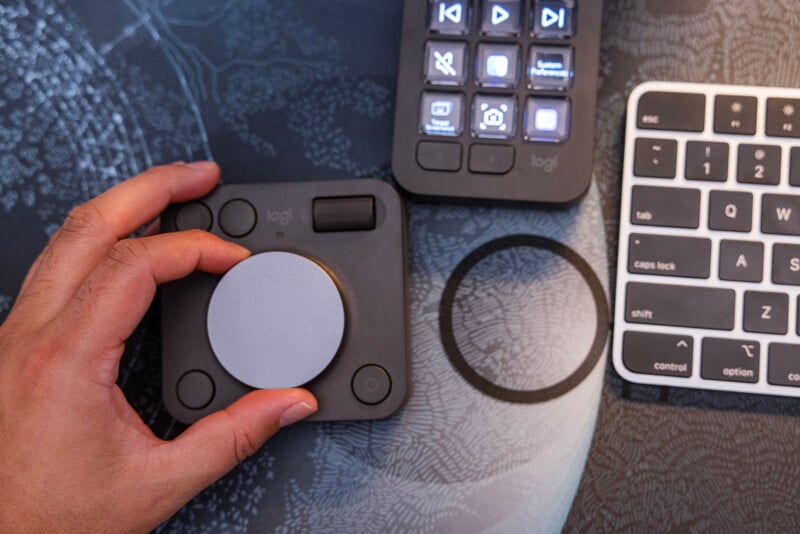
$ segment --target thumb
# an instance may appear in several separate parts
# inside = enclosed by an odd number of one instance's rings
[[[224,409],[209,415],[198,421],[177,438],[161,447],[163,456],[155,462],[155,480],[161,480],[163,486],[172,487],[170,498],[175,511],[195,495],[228,472],[240,462],[257,451],[263,444],[281,428],[303,419],[317,410],[317,401],[308,390],[296,388],[279,390],[257,390],[246,395]]]

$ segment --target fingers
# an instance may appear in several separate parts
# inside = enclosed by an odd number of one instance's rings
[[[316,411],[317,403],[312,394],[302,389],[260,390],[248,394],[225,409],[201,419],[173,441],[162,445],[157,457],[152,463],[154,485],[170,488],[169,496],[171,509],[168,513],[172,513],[207,486],[227,473],[238,463],[255,452],[282,427],[292,424]]]
[[[203,231],[191,230],[148,237],[118,241],[88,277],[58,318],[56,328],[70,336],[70,342],[85,349],[77,352],[91,355],[119,349],[131,334],[148,308],[154,296],[157,284],[182,278],[197,270],[215,273],[225,272],[250,254],[248,250]]]
[[[20,306],[26,307],[26,313],[49,319],[70,300],[87,276],[119,239],[126,237],[145,224],[155,219],[170,203],[182,202],[205,195],[215,186],[219,178],[219,169],[214,162],[199,162],[191,164],[177,164],[155,167],[110,189],[86,203],[73,209],[60,229],[56,232],[28,275],[20,292]]]

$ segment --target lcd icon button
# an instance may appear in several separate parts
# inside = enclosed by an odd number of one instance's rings
[[[563,30],[566,26],[566,9],[562,7],[557,10],[555,10],[549,7],[545,6],[542,11],[541,16],[541,25],[543,29],[549,29],[554,26],[559,29]]]
[[[534,120],[534,126],[536,130],[544,132],[553,132],[558,129],[559,115],[558,110],[551,108],[541,108],[536,110]]]
[[[486,72],[489,76],[503,78],[507,76],[509,71],[509,61],[507,57],[503,55],[489,55],[486,60]]]
[[[483,102],[480,106],[480,109],[483,113],[483,119],[479,124],[479,129],[484,130],[491,128],[504,133],[508,127],[505,121],[505,115],[508,111],[508,105],[502,104],[497,107],[492,107],[487,103]]]
[[[445,117],[450,115],[452,111],[452,102],[448,101],[441,100],[439,101],[434,101],[431,105],[430,111],[432,116],[439,117]]]
[[[491,13],[491,24],[495,26],[499,25],[508,20],[511,15],[509,11],[500,6],[496,5],[492,6]]]
[[[449,6],[445,3],[441,3],[439,6],[438,21],[443,24],[450,22],[456,24],[461,24],[463,16],[462,4],[456,4]]]

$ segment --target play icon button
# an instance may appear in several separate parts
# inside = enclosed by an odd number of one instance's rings
[[[481,32],[486,35],[491,35],[514,36],[518,35],[520,30],[520,20],[521,0],[487,0],[482,3],[482,13]]]
[[[507,10],[497,4],[492,7],[491,18],[491,24],[495,26],[509,19],[510,14]]]

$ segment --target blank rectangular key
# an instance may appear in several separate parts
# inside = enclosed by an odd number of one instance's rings
[[[710,239],[643,234],[636,233],[630,236],[628,271],[633,273],[700,278],[708,278],[710,271],[710,261],[711,243]]]
[[[732,330],[734,326],[735,302],[735,292],[730,289],[688,286],[652,284],[629,282],[626,288],[626,322],[724,330]]]
[[[631,211],[631,224],[685,228],[698,228],[699,224],[700,202],[700,191],[695,189],[688,189],[668,187],[634,186],[632,190]]]
[[[701,94],[661,92],[649,92],[642,95],[639,99],[637,113],[637,128],[644,129],[669,130],[699,132],[703,131],[705,120],[705,95]]]

